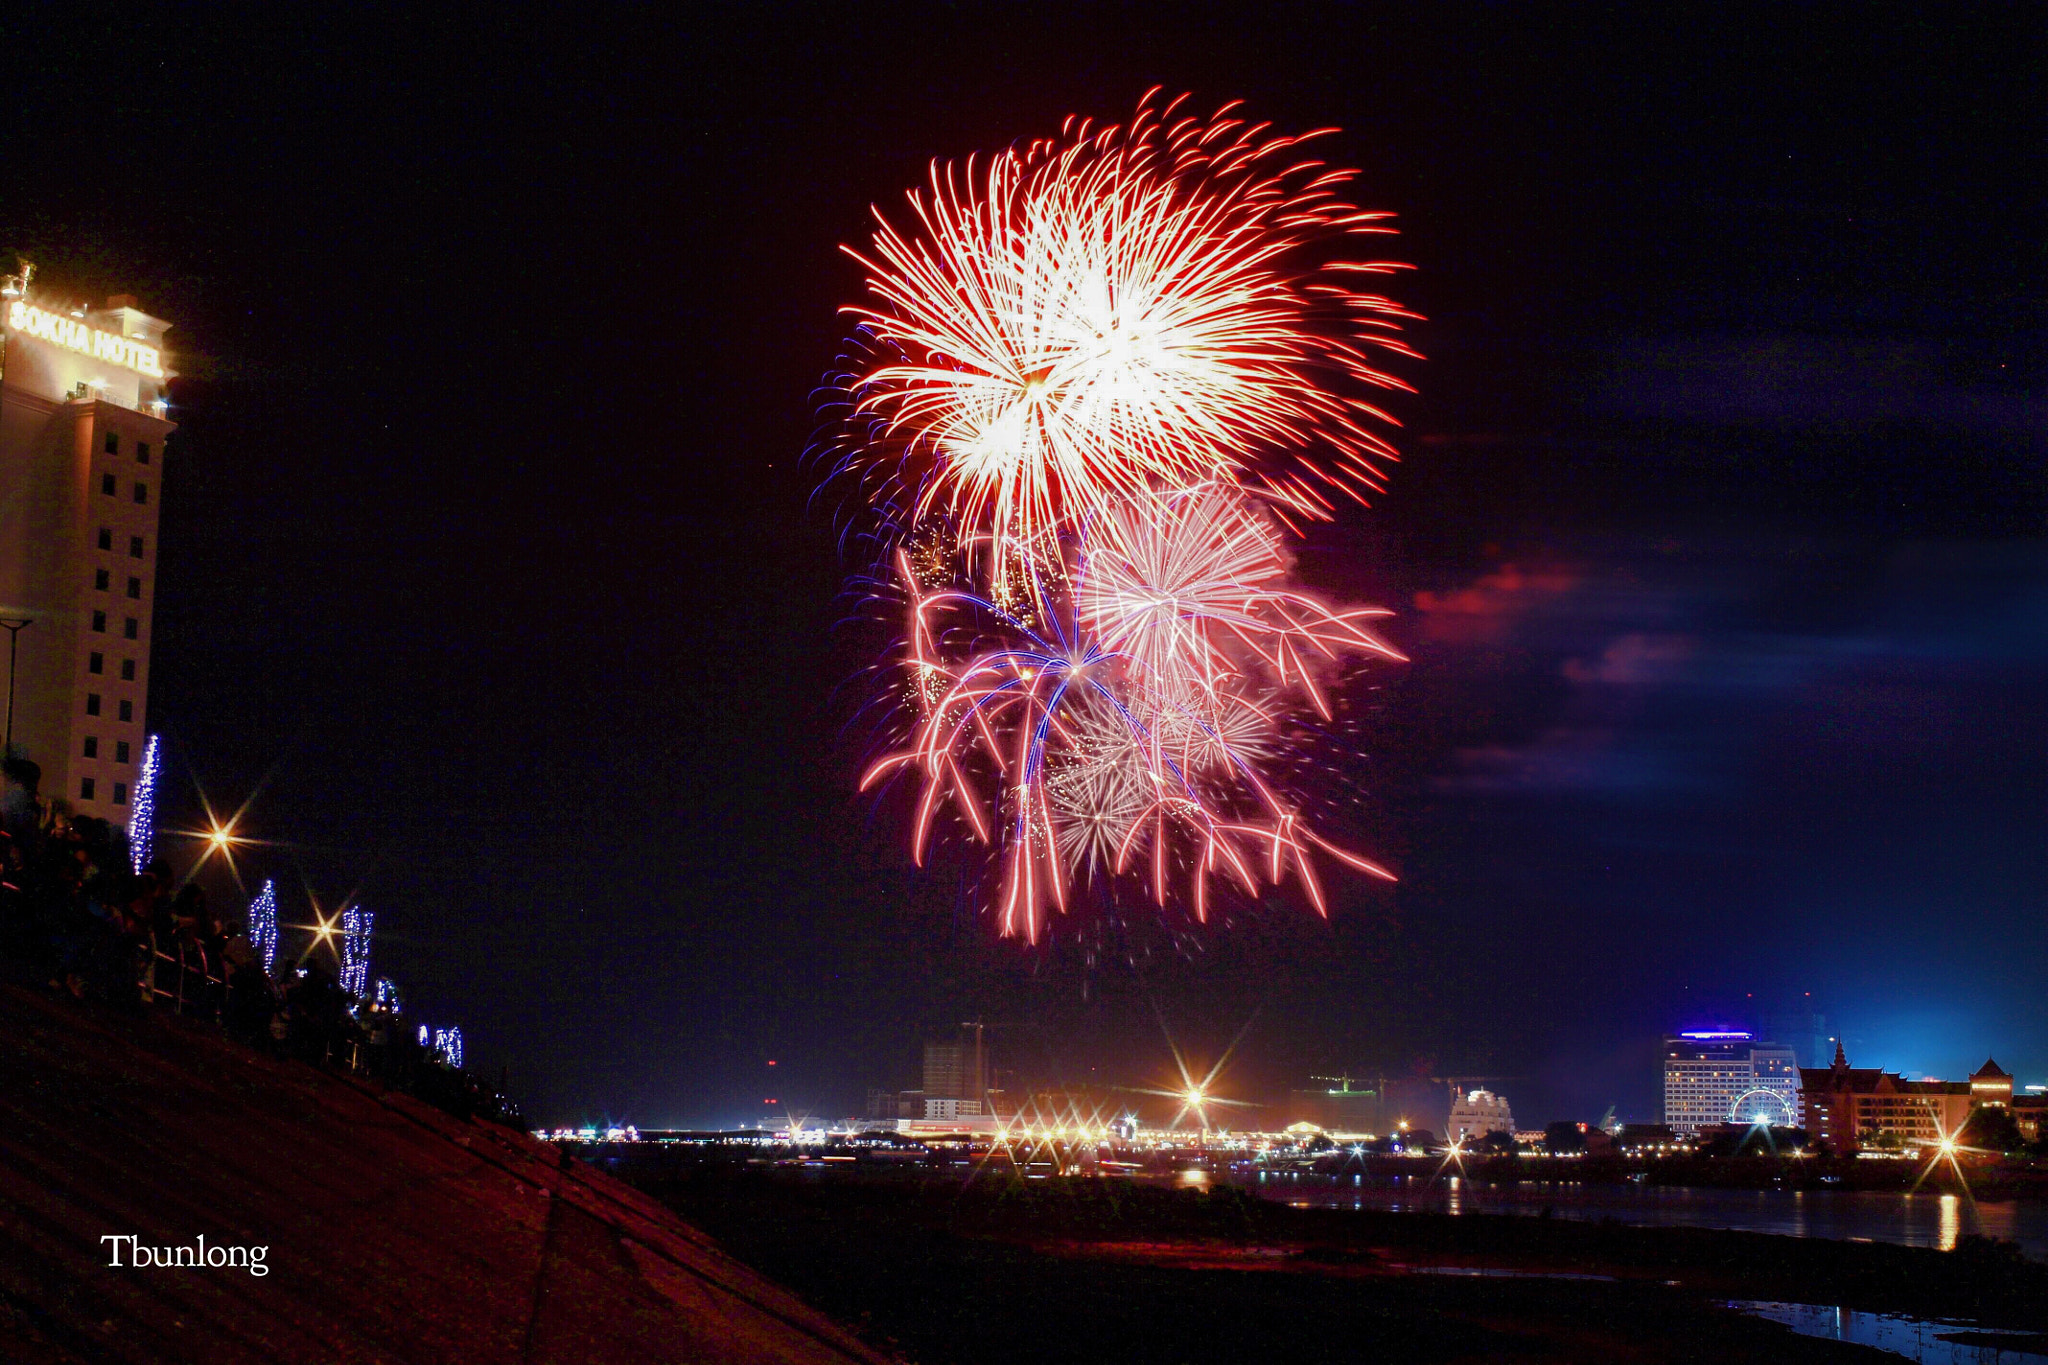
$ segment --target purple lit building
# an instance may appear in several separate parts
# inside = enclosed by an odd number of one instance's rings
[[[1727,1030],[1698,1030],[1663,1037],[1664,1123],[1683,1138],[1696,1135],[1702,1128],[1729,1123],[1799,1126],[1802,1120],[1800,1076],[1793,1049],[1755,1038],[1750,1032]]]

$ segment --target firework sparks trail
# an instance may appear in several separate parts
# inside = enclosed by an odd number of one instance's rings
[[[1221,681],[1244,674],[1244,650],[1272,671],[1279,684],[1301,683],[1320,716],[1331,715],[1314,675],[1318,661],[1335,661],[1344,653],[1373,654],[1398,662],[1404,657],[1363,626],[1363,621],[1391,614],[1381,609],[1333,610],[1284,583],[1287,568],[1278,531],[1233,491],[1208,484],[1137,506],[1125,503],[1104,508],[1100,518],[1102,548],[1090,556],[1078,604],[1082,619],[1098,632],[1108,648],[1125,653],[1139,665],[1149,686],[1167,695],[1214,698]]]
[[[1056,838],[1066,857],[1068,876],[1085,873],[1091,877],[1113,873],[1123,862],[1126,846],[1142,836],[1140,822],[1155,800],[1156,784],[1145,746],[1121,712],[1098,701],[1077,706],[1061,727],[1066,751],[1044,779]]]
[[[1002,931],[1036,941],[1047,909],[1065,910],[1074,871],[1125,873],[1144,852],[1153,898],[1165,904],[1176,836],[1190,847],[1183,852],[1195,918],[1206,920],[1211,877],[1227,875],[1253,896],[1261,883],[1298,875],[1319,912],[1326,906],[1311,857],[1319,851],[1376,876],[1391,874],[1313,833],[1288,797],[1262,778],[1251,760],[1270,737],[1277,707],[1213,687],[1185,696],[1149,686],[1138,654],[1108,649],[1079,612],[1043,598],[1044,634],[987,598],[958,588],[922,592],[906,554],[898,568],[913,601],[908,664],[924,711],[911,747],[878,760],[863,779],[863,788],[906,766],[922,773],[912,850],[921,863],[941,808],[956,808],[978,840],[1002,847],[1005,868],[999,902]],[[945,618],[962,613],[978,617],[986,644],[955,657],[946,650]],[[1091,596],[1086,553],[1071,583],[1074,600]],[[994,812],[981,792],[992,787]]]
[[[1286,534],[1333,513],[1337,497],[1378,489],[1394,450],[1372,427],[1393,421],[1369,399],[1406,384],[1378,369],[1376,354],[1414,355],[1393,333],[1410,314],[1354,282],[1402,266],[1346,257],[1387,215],[1361,211],[1336,197],[1354,174],[1305,157],[1306,137],[1281,137],[1223,111],[1203,122],[1146,99],[1128,126],[1070,121],[1060,137],[933,171],[905,229],[880,214],[866,265],[872,304],[858,309],[864,365],[845,385],[858,435],[833,471],[858,470],[891,544],[889,583],[905,597],[908,742],[869,767],[862,789],[902,772],[919,778],[911,847],[920,864],[946,813],[1000,855],[1000,930],[1034,942],[1081,884],[1137,873],[1160,905],[1183,874],[1194,919],[1206,920],[1213,880],[1257,897],[1260,886],[1297,876],[1318,913],[1328,913],[1315,855],[1388,880],[1392,874],[1310,829],[1300,800],[1262,774],[1300,744],[1299,716],[1333,717],[1329,691],[1346,661],[1403,658],[1369,624],[1385,611],[1332,607],[1294,586]]]
[[[871,249],[849,252],[868,270],[873,306],[854,307],[874,356],[851,381],[856,411],[876,427],[855,463],[894,462],[886,475],[910,501],[913,520],[942,507],[1000,551],[1070,524],[1093,508],[1218,479],[1258,492],[1297,518],[1327,519],[1338,498],[1380,489],[1394,448],[1373,427],[1394,422],[1370,397],[1409,386],[1379,368],[1375,353],[1415,354],[1395,333],[1410,313],[1355,282],[1408,267],[1346,256],[1368,236],[1393,230],[1336,194],[1357,173],[1327,166],[1304,149],[1320,132],[1285,138],[1224,111],[1205,122],[1146,99],[1129,125],[1101,127],[1070,119],[1060,138],[1029,143],[980,162],[933,166],[928,189],[909,194],[912,225],[903,229],[879,212]]]

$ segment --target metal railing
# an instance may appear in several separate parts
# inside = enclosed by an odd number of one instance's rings
[[[216,964],[210,963],[204,945],[171,935],[168,952],[162,935],[153,933],[147,946],[141,984],[150,1004],[166,1002],[179,1013],[198,1012],[216,1015],[225,1000],[226,983]]]

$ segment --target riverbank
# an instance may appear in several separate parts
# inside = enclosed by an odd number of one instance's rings
[[[1842,1343],[1816,1341],[1725,1307],[1729,1300],[1773,1300],[1968,1320],[2012,1334],[2048,1333],[2048,1270],[2005,1245],[1967,1238],[1952,1252],[1678,1228],[1642,1228],[1541,1218],[1292,1208],[1228,1187],[1170,1189],[1112,1180],[949,1180],[798,1167],[708,1167],[646,1180],[646,1188],[742,1259],[922,1365],[1093,1358],[1139,1365],[1277,1357],[1297,1361],[1382,1359],[1417,1350],[1439,1360],[1783,1361],[1885,1359]]]
[[[885,1365],[823,1315],[712,1246],[706,1237],[642,1195],[510,1127],[455,1116],[365,1079],[276,1058],[224,1040],[217,1029],[161,1012],[113,1011],[63,996],[0,986],[0,1361],[40,1365],[275,1365],[443,1365],[480,1360],[628,1365],[738,1361],[795,1365]]]

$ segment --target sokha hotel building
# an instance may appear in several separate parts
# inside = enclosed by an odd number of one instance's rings
[[[0,617],[15,634],[6,722],[10,753],[40,766],[42,794],[67,800],[75,812],[126,825],[143,751],[164,444],[174,427],[166,418],[168,370],[162,344],[168,324],[140,310],[131,296],[115,296],[102,308],[84,308],[37,295],[23,276],[0,279],[0,563]]]

